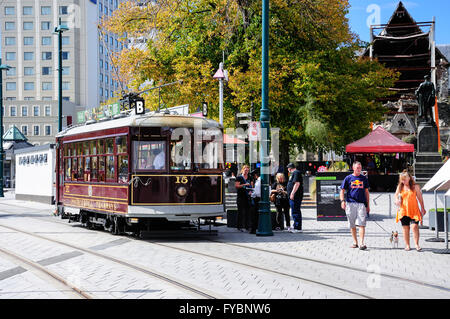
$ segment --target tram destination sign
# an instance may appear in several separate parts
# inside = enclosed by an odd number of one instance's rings
[[[89,120],[97,120],[105,118],[110,118],[116,115],[120,114],[120,104],[121,103],[117,102],[116,103],[108,104],[109,105],[104,105],[84,111],[77,112],[77,123],[80,124],[85,122]]]

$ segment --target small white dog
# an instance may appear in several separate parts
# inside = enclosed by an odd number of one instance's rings
[[[390,236],[390,240],[392,247],[393,248],[398,248],[398,241],[399,243],[398,232],[396,231],[392,231],[391,238]]]

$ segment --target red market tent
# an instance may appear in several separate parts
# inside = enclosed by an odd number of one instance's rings
[[[405,153],[414,152],[414,145],[406,143],[391,134],[384,129],[380,126],[379,126],[363,138],[352,143],[346,146],[346,152],[349,153]]]
[[[225,134],[224,133],[224,138],[223,143],[226,144],[247,144],[246,142],[239,139],[235,137]]]

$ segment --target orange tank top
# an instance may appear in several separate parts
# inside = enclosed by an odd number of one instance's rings
[[[397,213],[396,222],[398,222],[402,217],[406,216],[417,221],[422,221],[422,215],[421,215],[416,195],[416,192],[413,190],[402,190],[401,194],[402,200],[401,205]]]

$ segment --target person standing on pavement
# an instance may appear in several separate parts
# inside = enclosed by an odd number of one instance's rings
[[[259,169],[256,169],[252,171],[251,175],[253,179],[255,181],[254,185],[254,189],[251,193],[251,201],[252,199],[251,206],[251,228],[250,233],[252,234],[256,234],[257,226],[258,228],[259,207],[259,203],[261,199],[261,181]]]
[[[284,221],[286,221],[286,228],[290,228],[290,215],[289,208],[290,208],[288,195],[287,190],[287,185],[285,181],[285,177],[283,173],[276,173],[276,180],[273,184],[271,190],[271,195],[275,193],[275,206],[277,211],[276,220],[275,230],[284,230]]]
[[[293,163],[288,163],[287,168],[290,174],[289,179],[287,186],[287,190],[292,217],[294,221],[294,225],[293,229],[289,226],[288,230],[294,233],[298,232],[302,232],[302,223],[301,204],[303,197],[303,185],[302,176]]]
[[[361,174],[362,167],[361,163],[357,161],[353,163],[353,174],[347,176],[344,180],[341,185],[340,197],[341,203],[341,208],[345,210],[354,243],[351,247],[363,250],[367,248],[364,241],[365,237],[366,217],[370,211],[369,192],[369,183],[367,177]],[[357,237],[356,226],[359,226],[360,245],[358,247],[358,241]]]
[[[251,212],[250,211],[250,197],[251,183],[251,179],[249,175],[250,168],[248,165],[244,165],[241,170],[241,174],[237,177],[235,182],[235,186],[237,190],[237,210],[238,208],[237,217],[237,229],[240,231],[244,231],[244,229],[248,227]]]
[[[426,213],[424,206],[424,202],[421,190],[419,185],[417,185],[406,169],[399,175],[399,183],[395,194],[396,204],[399,208],[396,217],[396,222],[401,221],[405,243],[405,250],[410,251],[410,227],[412,230],[416,250],[421,251],[422,249],[419,245],[419,224]],[[418,202],[421,204],[419,209]]]

